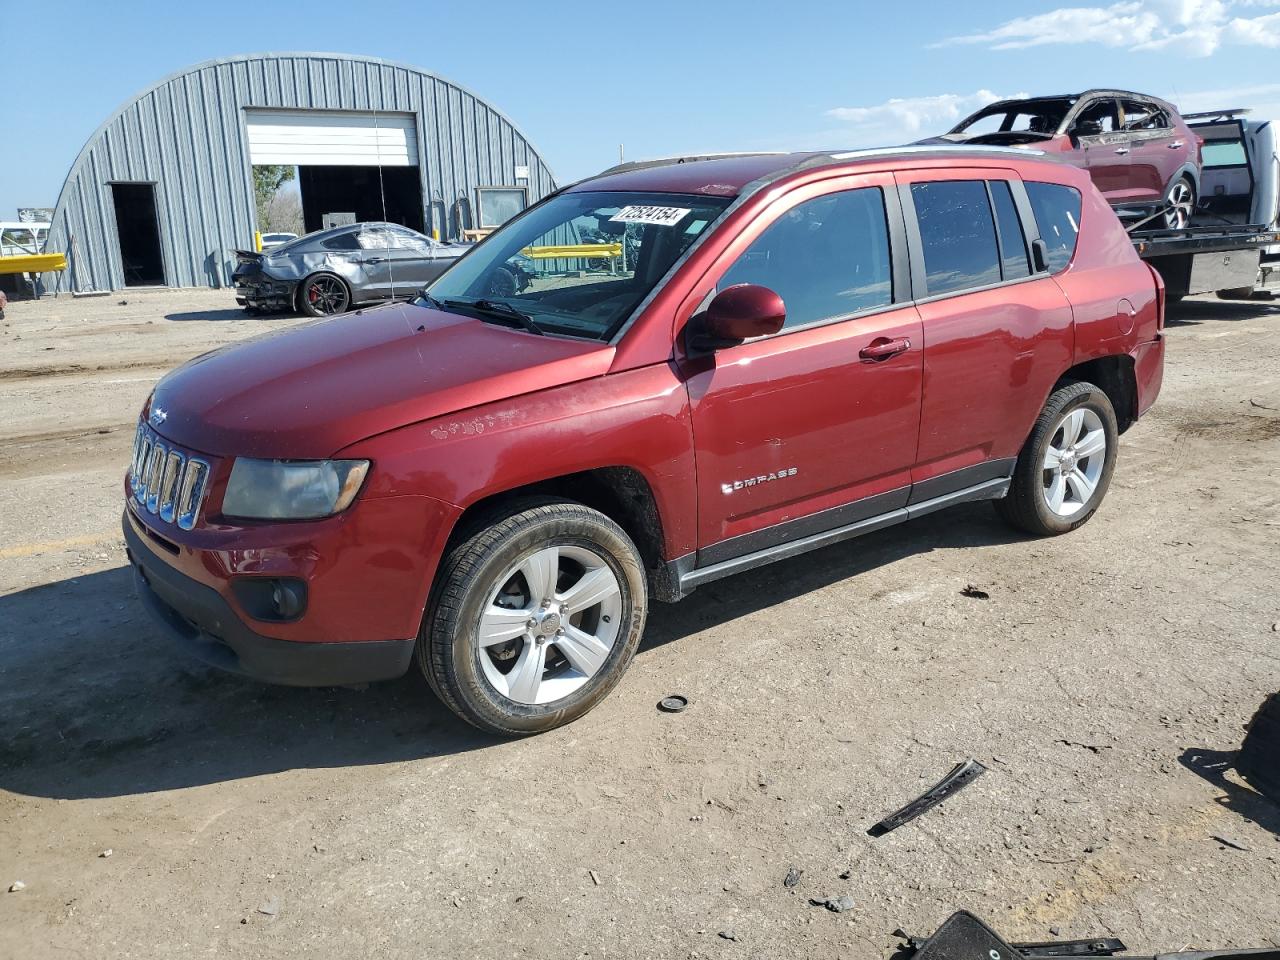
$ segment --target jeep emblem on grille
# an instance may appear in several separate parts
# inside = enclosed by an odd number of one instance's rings
[[[160,407],[155,407],[150,414],[150,420],[156,424],[162,424],[167,418],[167,411]]]

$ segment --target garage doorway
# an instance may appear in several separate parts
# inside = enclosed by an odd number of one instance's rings
[[[299,166],[299,183],[305,227],[308,232],[324,228],[322,221],[326,213],[353,212],[357,222],[386,220],[422,232],[424,227],[424,208],[418,167],[383,167],[325,166]]]
[[[155,185],[151,183],[112,183],[111,186],[124,283],[126,287],[165,285],[165,279],[155,199]]]

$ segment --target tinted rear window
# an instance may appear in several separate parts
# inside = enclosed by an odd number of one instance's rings
[[[911,191],[923,247],[928,297],[1001,282],[1001,273],[995,227],[984,181],[942,181],[912,184]]]
[[[1068,265],[1074,254],[1078,237],[1081,206],[1081,195],[1073,188],[1062,185],[1028,181],[1025,185],[1039,230],[1040,237],[1048,247],[1048,265],[1051,273],[1057,273]]]

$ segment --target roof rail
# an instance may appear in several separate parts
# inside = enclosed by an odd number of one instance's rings
[[[674,156],[644,160],[624,162],[605,169],[589,179],[619,173],[677,164],[708,160],[747,157],[785,155],[786,151],[744,151],[742,152],[724,152]]]
[[[1226,109],[1216,110],[1180,114],[1184,120],[1197,119],[1230,119],[1236,116],[1246,114],[1251,112],[1251,108],[1230,108]]]
[[[974,144],[917,144],[894,147],[873,148],[841,152],[829,152],[824,155],[832,160],[839,161],[906,154],[943,154],[976,155],[987,154],[1025,156],[1046,156],[1045,151],[1032,148]]]

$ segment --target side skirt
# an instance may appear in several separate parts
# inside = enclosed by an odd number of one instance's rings
[[[1005,496],[1012,482],[1009,476],[991,479],[939,496],[817,533],[795,539],[720,562],[698,567],[693,567],[694,555],[678,558],[668,564],[683,596],[687,595],[700,585],[879,530],[964,502],[999,499]]]

